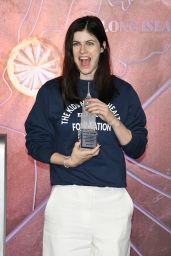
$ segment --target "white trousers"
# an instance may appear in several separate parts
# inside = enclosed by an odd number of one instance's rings
[[[43,256],[130,256],[130,243],[131,221],[133,210],[133,203],[131,198],[125,188],[93,187],[72,185],[70,186],[61,186],[57,185],[52,188],[52,191],[45,210],[44,232],[43,239]]]

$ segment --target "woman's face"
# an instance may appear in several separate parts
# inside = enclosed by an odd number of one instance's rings
[[[74,62],[76,63],[77,67],[80,72],[80,79],[87,80],[92,80],[94,77],[94,75],[98,65],[99,57],[101,53],[104,49],[101,47],[99,42],[95,36],[91,34],[86,30],[82,30],[84,31],[79,31],[74,33],[73,42],[73,52]]]

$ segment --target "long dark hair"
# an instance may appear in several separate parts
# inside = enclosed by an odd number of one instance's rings
[[[101,21],[98,17],[94,16],[85,16],[75,20],[70,26],[66,34],[65,41],[65,52],[63,65],[62,84],[61,82],[62,88],[62,93],[65,101],[68,101],[73,103],[77,103],[81,100],[79,97],[78,90],[77,86],[80,75],[80,73],[74,61],[73,52],[73,41],[74,33],[78,31],[82,31],[86,29],[89,33],[95,36],[99,40],[100,46],[105,49],[100,55],[97,69],[94,76],[94,81],[97,91],[99,99],[106,103],[108,103],[111,98],[116,90],[114,86],[114,80],[111,75],[110,60],[110,49],[108,41],[103,25]],[[104,47],[103,44],[105,42],[106,46]]]

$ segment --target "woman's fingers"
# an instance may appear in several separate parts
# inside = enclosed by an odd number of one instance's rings
[[[103,120],[110,124],[114,117],[113,113],[112,113],[107,104],[104,103],[97,99],[96,99],[93,98],[88,100],[88,106],[87,104],[86,110],[91,113],[95,114],[101,118]]]
[[[97,115],[103,120],[107,121],[109,116],[114,114],[109,110],[108,106],[104,104],[105,105],[99,104],[93,104],[89,106],[85,109],[89,112]]]
[[[87,155],[92,156],[97,155],[98,154],[100,149],[100,145],[98,144],[95,148],[87,150],[85,150],[85,152],[88,151],[87,154]]]
[[[100,147],[100,146],[98,143],[97,146],[95,148],[91,149],[82,150],[80,146],[81,144],[81,142],[79,141],[75,143],[74,149],[76,149],[73,151],[77,151],[75,153],[77,152],[78,155],[80,155],[80,157],[92,156],[98,152]]]
[[[88,105],[86,106],[86,110],[92,112],[92,111],[96,111],[98,110],[103,111],[107,110],[107,112],[109,108],[107,107],[109,106],[97,99],[91,99],[89,100],[88,101]]]
[[[85,157],[88,156],[86,157],[91,157],[98,153],[100,148],[100,147],[99,143],[95,148],[91,149],[82,150],[80,147],[81,154],[85,156]]]
[[[78,142],[76,142],[73,149],[71,156],[69,162],[70,160],[70,166],[76,166],[81,164],[95,156],[97,156],[99,154],[100,146],[101,145],[97,145],[95,148],[91,149],[82,150],[80,147],[80,141]]]
[[[81,144],[80,140],[75,142],[75,146],[74,147],[78,149],[80,148],[80,144]]]

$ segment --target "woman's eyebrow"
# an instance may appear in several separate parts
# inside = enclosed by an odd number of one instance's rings
[[[91,39],[89,39],[82,42],[88,42],[90,41],[95,42],[95,40]],[[80,42],[82,41],[77,40],[73,40],[73,42]]]

